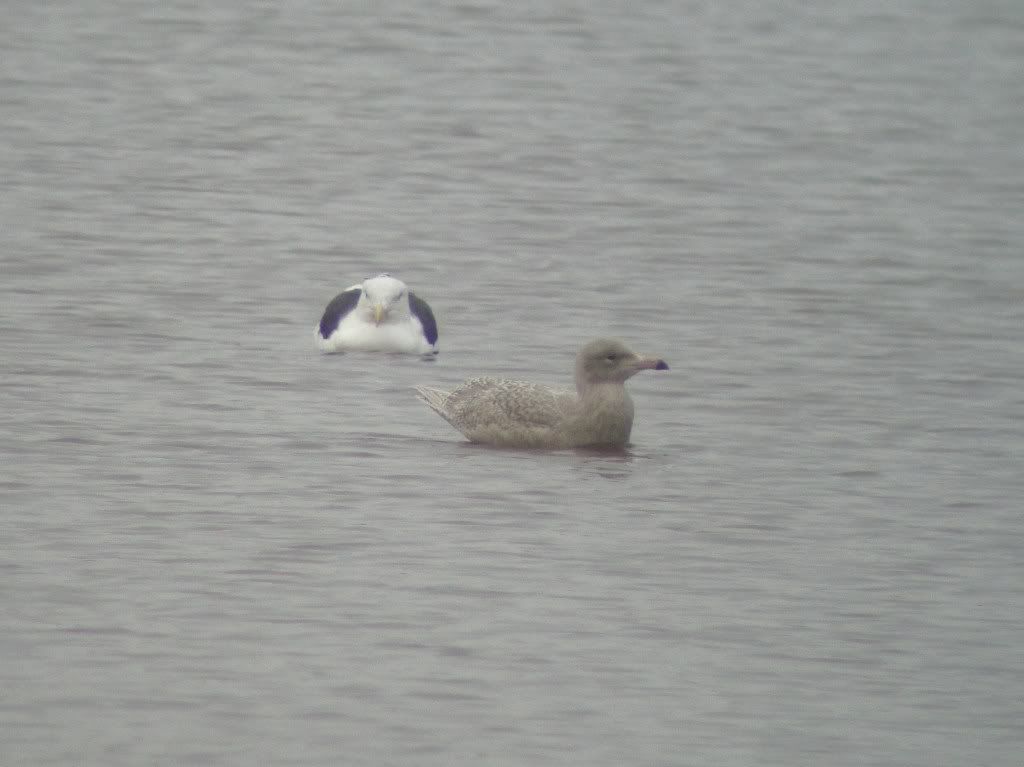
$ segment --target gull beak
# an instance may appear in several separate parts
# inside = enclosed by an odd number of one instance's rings
[[[651,370],[668,370],[669,367],[665,361],[659,358],[643,356],[638,356],[635,366],[638,371],[650,369]]]
[[[380,325],[387,313],[387,308],[381,303],[373,305],[373,315],[375,324]]]

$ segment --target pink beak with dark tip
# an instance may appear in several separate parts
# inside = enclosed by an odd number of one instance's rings
[[[655,370],[668,370],[669,367],[665,361],[659,358],[647,357],[639,357],[636,366],[637,370],[644,370],[648,369]]]

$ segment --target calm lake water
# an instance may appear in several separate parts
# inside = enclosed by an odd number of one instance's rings
[[[0,762],[6,765],[903,765],[1019,765],[1024,744],[1024,4],[869,0],[829,9],[799,2],[367,3],[87,2],[11,5],[2,28],[0,375]],[[413,384],[450,385],[481,373],[567,384],[576,348],[595,335],[614,335],[669,362],[673,370],[632,379],[638,419],[626,454],[516,452],[471,446],[412,396]],[[403,277],[438,314],[442,351],[436,362],[382,355],[318,355],[312,331],[326,302],[342,288],[384,269]]]

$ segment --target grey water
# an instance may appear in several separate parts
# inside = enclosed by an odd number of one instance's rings
[[[1024,743],[1024,7],[1018,2],[674,2],[212,3],[88,1],[8,4],[0,31],[0,367],[0,763],[7,765],[1019,765]],[[625,453],[508,451],[470,445],[412,396],[413,384],[448,386],[480,373],[567,384],[576,348],[595,335],[615,335],[673,366],[629,382],[638,415]],[[442,329],[439,359],[316,353],[312,331],[325,304],[340,290],[379,270],[395,273],[432,304]]]

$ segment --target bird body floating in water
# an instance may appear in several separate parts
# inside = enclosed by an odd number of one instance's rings
[[[574,447],[624,447],[629,441],[634,415],[633,403],[624,385],[626,380],[642,370],[668,370],[668,365],[662,359],[637,355],[618,340],[600,339],[587,343],[577,355],[575,369],[576,391],[552,388],[528,382],[474,377],[451,392],[429,387],[416,387],[419,398],[472,442],[506,447],[559,449]]]
[[[439,352],[437,323],[428,304],[409,290],[405,283],[387,274],[381,274],[366,280],[360,285],[353,285],[335,297],[327,306],[316,330],[316,342],[321,351],[328,353],[350,351],[377,351],[426,355],[433,355]]]

